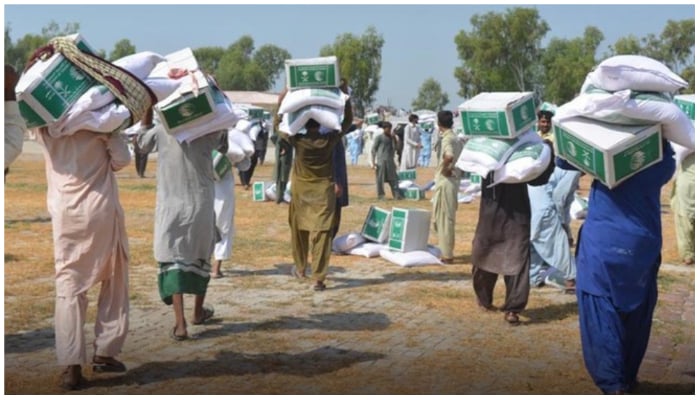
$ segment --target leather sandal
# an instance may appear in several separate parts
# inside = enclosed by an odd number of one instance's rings
[[[85,380],[82,374],[80,365],[71,365],[66,367],[63,371],[61,375],[60,387],[66,390],[76,390],[80,388],[84,384]]]
[[[313,287],[314,291],[323,291],[326,289],[326,285],[321,281],[317,281],[316,285]]]
[[[125,372],[127,369],[125,365],[121,362],[112,357],[94,356],[92,362],[92,368],[94,372],[102,373],[103,372]]]
[[[514,325],[518,325],[520,322],[518,313],[510,311],[508,311],[507,313],[506,311],[504,318],[509,324]]]

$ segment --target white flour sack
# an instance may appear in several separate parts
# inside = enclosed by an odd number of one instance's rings
[[[591,81],[596,86],[609,91],[616,91],[628,89],[640,91],[667,92],[673,93],[680,89],[687,87],[688,83],[660,62],[648,57],[637,55],[618,55],[607,59],[600,63],[590,74]]]
[[[343,253],[348,251],[356,247],[361,244],[366,242],[366,239],[359,233],[355,232],[351,232],[344,235],[335,238],[332,243],[332,247],[333,251]]]
[[[279,108],[278,113],[282,114],[296,111],[304,107],[312,105],[321,105],[335,109],[343,109],[348,96],[337,88],[307,88],[305,89],[299,89],[288,92],[285,96]]]
[[[255,152],[254,145],[246,131],[247,129],[241,131],[239,124],[237,124],[237,127],[228,129],[228,141],[229,153],[233,153],[230,157],[235,157],[237,158],[241,156],[233,152],[238,152],[238,148],[244,155],[240,158],[249,157]],[[239,162],[231,160],[233,162]]]
[[[166,98],[176,91],[179,87],[181,83],[180,80],[172,79],[165,77],[148,77],[142,80],[153,92],[157,98],[159,102]]]
[[[582,93],[570,102],[560,107],[555,118],[562,118],[572,116],[582,116],[599,121],[623,125],[647,125],[651,123],[661,123],[663,137],[670,141],[693,150],[695,146],[695,130],[692,121],[678,106],[668,94],[625,90],[611,93],[589,86]]]
[[[382,249],[380,252],[380,256],[388,261],[403,267],[406,267],[422,265],[443,265],[439,258],[441,254],[439,248],[432,246],[428,246],[428,250],[418,250],[406,252],[397,252],[386,249]]]
[[[123,57],[112,62],[114,64],[127,70],[142,80],[150,75],[157,64],[166,60],[165,57],[153,52],[145,51]]]
[[[312,105],[310,106],[306,106],[294,112],[287,113],[283,115],[283,124],[284,128],[287,128],[290,135],[294,135],[301,130],[309,119],[313,119],[318,122],[321,126],[333,130],[340,130],[341,126],[340,121],[343,110],[334,109],[329,107],[318,105]]]
[[[352,255],[363,256],[369,258],[378,257],[382,249],[388,249],[387,244],[369,242],[365,242],[345,252]]]
[[[546,169],[551,161],[552,153],[550,147],[543,142],[538,143],[527,143],[522,145],[511,155],[506,163],[500,168],[494,171],[494,182],[489,187],[499,183],[523,183],[531,181],[541,175]]]
[[[511,139],[501,139],[479,136],[469,139],[462,151],[455,165],[463,171],[473,172],[483,177],[487,176],[488,172],[498,169],[503,165],[514,150],[524,143],[541,142],[541,138],[533,131],[531,130],[515,138]]]

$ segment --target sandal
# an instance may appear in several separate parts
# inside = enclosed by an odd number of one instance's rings
[[[61,375],[60,388],[67,390],[77,390],[86,382],[82,374],[80,365],[71,365],[66,367],[63,371]]]
[[[507,313],[506,311],[504,318],[509,324],[514,325],[518,325],[520,322],[518,313],[510,311],[508,311]]]
[[[170,338],[176,341],[183,341],[189,339],[188,335],[187,334],[183,335],[178,335],[175,333],[177,328],[178,327],[173,327],[172,331],[170,333]]]
[[[207,306],[203,307],[203,311],[204,315],[198,320],[191,321],[193,325],[201,325],[205,323],[213,317],[214,313],[214,309],[211,307],[205,307]]]
[[[108,372],[126,372],[127,369],[125,365],[121,362],[112,357],[94,356],[92,362],[92,366],[93,372],[99,372],[97,373]]]
[[[322,282],[321,281],[317,281],[316,285],[313,288],[314,291],[323,291],[326,289],[326,285]]]
[[[306,277],[305,273],[301,273],[295,268],[297,267],[292,267],[291,271],[291,275],[297,279],[305,279]]]

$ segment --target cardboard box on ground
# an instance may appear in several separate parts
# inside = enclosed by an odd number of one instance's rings
[[[392,208],[391,221],[388,243],[390,250],[402,252],[407,252],[417,250],[426,250],[429,234],[431,212],[420,209]]]

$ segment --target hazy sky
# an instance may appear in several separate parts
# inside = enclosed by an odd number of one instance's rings
[[[360,35],[370,26],[374,26],[384,38],[381,79],[376,104],[390,104],[396,107],[409,108],[421,84],[428,78],[435,78],[449,96],[448,108],[455,108],[464,101],[457,95],[458,85],[453,73],[455,67],[461,64],[457,54],[454,38],[460,30],[471,31],[471,15],[492,12],[501,13],[512,7],[536,7],[550,28],[543,45],[553,38],[572,38],[582,36],[586,26],[595,26],[603,32],[605,39],[599,50],[604,50],[622,36],[633,35],[640,38],[651,33],[659,36],[668,20],[695,19],[695,7],[691,1],[674,5],[632,4],[613,5],[519,4],[516,0],[506,5],[460,4],[429,5],[425,4],[387,4],[383,5],[361,4],[337,5],[313,4],[242,5],[238,4],[161,4],[151,1],[152,5],[118,4],[105,6],[84,4],[64,5],[4,4],[5,29],[9,28],[13,42],[28,33],[37,34],[53,20],[63,27],[68,23],[79,22],[81,33],[93,47],[110,52],[117,41],[126,38],[140,51],[148,50],[164,54],[186,47],[220,46],[226,47],[244,35],[251,35],[257,47],[267,44],[274,44],[289,51],[293,58],[317,57],[322,46],[334,43],[336,36],[345,33]],[[280,76],[277,87],[281,87],[284,77]]]

